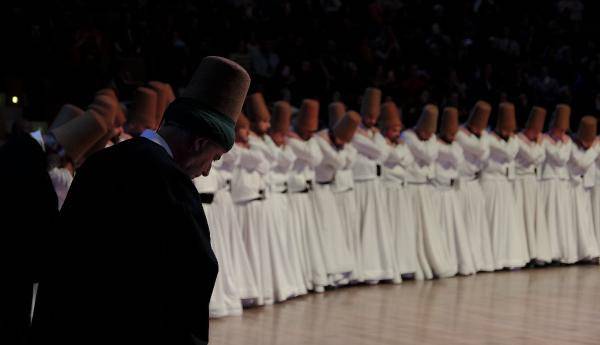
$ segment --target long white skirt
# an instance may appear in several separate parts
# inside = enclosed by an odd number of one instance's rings
[[[293,251],[295,247],[289,244],[293,240],[292,213],[287,196],[281,193],[269,193],[268,197],[266,201],[269,215],[273,222],[271,229],[271,242],[273,266],[275,269],[273,273],[278,286],[287,288],[281,289],[280,297],[291,296],[298,296],[306,294],[307,290],[303,278],[302,271],[297,263],[297,250]]]
[[[489,222],[494,256],[494,260],[496,268],[517,268],[524,267],[530,260],[527,247],[527,239],[525,231],[521,223],[517,221],[518,212],[516,208],[516,202],[512,182],[507,179],[487,179],[482,181],[482,186],[485,196],[485,204],[486,212]]]
[[[470,275],[476,273],[475,262],[471,248],[464,219],[463,214],[456,190],[452,187],[437,187],[435,196],[436,208],[439,212],[439,223],[441,227],[443,238],[447,249],[449,262],[458,273],[462,275]]]
[[[357,202],[361,237],[362,265],[364,281],[375,282],[382,280],[391,280],[400,281],[400,276],[394,276],[394,257],[392,245],[393,238],[390,232],[389,219],[388,214],[389,210],[385,202],[385,194],[379,180],[376,179],[372,180],[355,182],[355,194]]]
[[[600,183],[596,181],[596,183],[592,190],[592,211],[594,223],[595,235],[600,247]]]
[[[415,278],[420,271],[417,253],[417,228],[415,220],[415,211],[413,203],[405,187],[396,183],[384,183],[386,197],[389,210],[388,214],[393,238],[395,257],[395,270],[397,275],[408,274],[415,274]]]
[[[277,208],[273,202],[265,200],[247,202],[238,204],[238,215],[242,229],[244,241],[250,262],[255,275],[260,296],[257,301],[258,305],[280,302],[294,295],[294,290],[287,276],[287,261],[285,254],[284,242],[278,232],[278,227],[281,222],[277,219],[281,214],[282,210]]]
[[[238,212],[228,190],[221,190],[216,193],[213,201],[213,205],[217,205],[221,213],[218,217],[217,221],[221,222],[221,229],[228,235],[224,238],[230,247],[229,258],[231,262],[232,276],[237,288],[238,294],[241,300],[249,304],[256,300],[259,296],[256,279],[244,243],[242,229],[239,223],[237,215]]]
[[[551,246],[550,237],[544,209],[544,201],[539,182],[535,174],[521,176],[514,182],[514,186],[516,201],[516,207],[519,214],[518,220],[526,230],[528,247],[530,257],[540,263],[548,263],[555,259],[559,256],[553,257],[553,252]]]
[[[304,283],[307,289],[317,292],[323,292],[328,283],[327,268],[326,268],[322,244],[320,240],[316,223],[314,209],[310,199],[309,193],[289,193],[288,197],[291,213],[291,227],[292,233],[289,244],[291,250],[298,252],[297,264],[299,264],[303,273]]]
[[[355,195],[353,190],[349,190],[344,192],[334,193],[334,197],[339,210],[347,248],[351,256],[352,265],[352,272],[348,278],[350,282],[358,283],[364,281],[362,265],[362,256],[358,210]]]
[[[551,179],[547,180],[542,180],[540,185],[544,202],[544,206],[548,229],[551,250],[553,259],[558,257],[562,263],[574,263],[578,261],[577,246],[577,238],[571,229],[573,222],[573,211],[571,207],[571,197],[568,180]]]
[[[406,189],[410,196],[414,206],[415,216],[417,231],[417,253],[421,270],[422,271],[417,273],[417,279],[431,279],[435,276],[442,278],[450,277],[456,275],[457,271],[456,265],[453,266],[443,237],[442,228],[439,223],[438,212],[435,207],[434,197],[436,190],[430,184],[409,184]]]
[[[600,251],[597,239],[595,235],[592,211],[591,196],[591,189],[585,188],[582,183],[572,181],[570,186],[572,202],[573,214],[574,215],[572,229],[576,232],[577,240],[577,249],[578,260],[591,260],[600,257]]]
[[[328,274],[331,282],[335,285],[346,281],[350,275],[353,266],[352,257],[348,248],[346,240],[345,231],[337,203],[329,185],[320,185],[316,184],[314,192],[310,194],[313,201],[316,221],[320,238],[324,248],[324,256]]]
[[[494,264],[494,256],[490,234],[490,230],[485,208],[485,198],[479,180],[462,180],[459,182],[458,197],[460,202],[467,233],[472,251],[475,265],[477,271],[492,271],[495,269]]]
[[[220,219],[224,215],[221,206],[214,204],[203,204],[203,208],[207,219],[211,235],[211,245],[219,264],[219,272],[216,279],[209,305],[209,317],[216,318],[231,315],[241,315],[242,311],[242,302],[237,289],[234,278],[235,273],[230,258],[231,249],[228,242],[227,237],[229,230]]]

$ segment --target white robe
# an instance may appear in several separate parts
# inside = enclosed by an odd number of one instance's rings
[[[222,229],[228,233],[226,239],[229,243],[230,249],[230,258],[233,271],[234,280],[240,298],[244,304],[253,304],[257,299],[259,295],[255,276],[244,243],[242,229],[239,223],[237,215],[237,210],[231,195],[231,185],[234,172],[238,166],[240,158],[240,153],[236,144],[232,149],[221,157],[221,160],[216,163],[213,168],[219,172],[219,189],[216,193],[214,199],[213,204],[218,205],[223,212],[219,220],[223,224]]]
[[[324,249],[318,230],[314,207],[311,196],[314,179],[314,169],[324,158],[314,137],[306,141],[295,138],[288,138],[287,143],[296,157],[293,167],[288,179],[288,195],[292,216],[291,226],[293,235],[293,242],[300,253],[305,284],[307,288],[316,292],[323,292],[325,286],[329,285]]]
[[[347,247],[351,256],[352,267],[352,271],[347,280],[354,283],[363,282],[364,278],[362,264],[362,258],[361,241],[358,208],[354,190],[355,186],[353,177],[352,168],[358,154],[355,148],[351,145],[345,145],[343,149],[345,153],[345,160],[343,164],[335,173],[334,181],[331,188],[333,192],[339,210],[345,237]]]
[[[489,133],[490,155],[481,175],[481,180],[486,202],[486,213],[488,218],[496,268],[518,268],[523,267],[530,261],[525,230],[522,223],[517,220],[518,213],[513,185],[515,174],[515,159],[519,146],[514,136],[505,141],[493,133]]]
[[[574,144],[571,153],[568,165],[570,176],[570,190],[572,203],[571,204],[573,211],[572,225],[570,229],[574,234],[570,238],[576,239],[574,243],[576,250],[573,254],[576,255],[578,260],[591,260],[600,257],[600,251],[597,238],[595,234],[592,210],[591,195],[595,180],[594,171],[595,167],[594,162],[598,156],[599,146],[595,145],[590,148],[585,150]]]
[[[595,161],[595,173],[594,171],[595,181],[594,186],[592,190],[592,211],[594,222],[595,235],[597,240],[600,246],[600,154]]]
[[[545,158],[545,148],[542,142],[532,142],[521,133],[515,136],[519,147],[515,161],[516,177],[514,184],[517,208],[519,215],[518,219],[522,224],[526,231],[528,244],[529,256],[538,263],[548,263],[560,257],[553,257],[553,252],[551,246],[549,231],[547,224],[543,197],[540,186],[539,176],[541,176],[541,166]]]
[[[436,192],[432,182],[435,176],[435,167],[439,146],[437,137],[433,135],[426,141],[421,140],[413,130],[407,130],[402,133],[401,137],[413,155],[415,161],[407,168],[407,175],[408,191],[412,197],[416,217],[417,235],[417,253],[424,278],[430,279],[435,276],[443,278],[452,276],[456,274],[456,266],[453,267],[440,224],[434,200]]]
[[[489,225],[485,209],[485,198],[479,180],[479,176],[482,169],[489,156],[489,140],[487,132],[484,131],[480,137],[470,133],[466,128],[461,128],[457,134],[456,141],[462,149],[464,158],[459,168],[459,174],[458,195],[462,210],[465,224],[473,255],[475,267],[479,271],[491,271],[495,270],[494,263],[492,245]]]
[[[390,209],[388,213],[390,223],[390,227],[393,238],[395,257],[395,274],[399,276],[404,275],[412,275],[421,279],[423,275],[420,268],[417,252],[417,228],[415,220],[415,213],[414,206],[406,187],[406,168],[414,163],[414,159],[408,147],[404,143],[400,143],[390,148],[390,153],[384,163],[382,170],[382,181],[385,191],[387,202]]]
[[[291,267],[287,249],[289,235],[287,230],[290,222],[290,212],[285,197],[279,193],[270,193],[271,188],[280,183],[275,179],[274,168],[281,164],[290,165],[289,160],[293,161],[295,157],[291,157],[284,155],[281,149],[276,146],[268,136],[261,136],[251,135],[249,139],[250,150],[261,152],[269,164],[269,171],[263,176],[265,200],[262,202],[266,211],[265,219],[265,223],[261,225],[267,233],[268,245],[268,250],[270,258],[270,265],[263,268],[270,267],[273,284],[273,289],[275,296],[275,301],[280,302],[294,296],[301,291],[296,291],[299,287],[294,285],[292,276],[293,272]]]
[[[204,210],[210,230],[211,236],[211,245],[219,264],[219,270],[209,305],[209,314],[211,318],[215,318],[233,315],[240,315],[242,312],[242,302],[235,279],[235,270],[231,258],[232,250],[228,236],[231,229],[231,225],[223,219],[225,215],[225,209],[214,198],[212,203],[203,203],[202,206]],[[215,198],[220,188],[219,181],[219,171],[213,167],[209,175],[205,177],[201,176],[194,179],[193,182],[199,193],[212,194]]]
[[[542,195],[545,205],[545,211],[550,243],[550,247],[552,252],[552,258],[558,258],[563,263],[572,263],[577,262],[578,258],[572,244],[573,240],[569,235],[574,233],[570,229],[573,223],[573,215],[572,208],[566,206],[571,204],[569,173],[567,167],[567,163],[570,157],[572,146],[572,142],[570,138],[565,141],[555,142],[548,134],[544,134],[543,139],[546,154],[546,158],[542,167],[541,188]]]
[[[314,137],[323,155],[323,159],[319,165],[315,167],[315,178],[314,191],[311,195],[314,205],[317,226],[324,249],[324,255],[330,280],[335,285],[347,282],[353,268],[353,264],[352,257],[346,242],[346,237],[341,215],[332,190],[332,187],[336,171],[344,166],[346,162],[346,151],[336,149],[330,142],[328,138],[328,130],[323,130]]]
[[[461,206],[459,201],[457,189],[459,173],[458,168],[462,164],[463,156],[463,152],[461,147],[458,143],[454,142],[450,144],[440,141],[439,144],[439,152],[435,166],[435,176],[434,183],[436,187],[436,194],[434,199],[436,202],[436,208],[439,212],[440,224],[448,252],[448,257],[452,265],[454,270],[462,275],[468,275],[476,273],[475,263],[469,240]]]
[[[357,202],[361,239],[361,245],[362,273],[364,280],[370,283],[376,283],[381,280],[392,280],[399,281],[400,277],[394,275],[394,256],[392,244],[392,237],[389,223],[388,210],[384,191],[377,173],[378,167],[386,157],[389,152],[388,146],[383,137],[380,133],[361,128],[353,138],[352,143],[358,154],[352,170],[355,182],[355,194]]]

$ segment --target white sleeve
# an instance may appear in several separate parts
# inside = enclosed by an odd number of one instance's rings
[[[261,152],[257,150],[247,149],[241,149],[240,152],[240,159],[239,163],[240,167],[246,170],[251,171],[258,171],[262,174],[268,173],[268,162],[264,156]]]
[[[584,151],[574,148],[571,151],[571,156],[568,164],[572,164],[578,171],[582,172],[586,172],[589,168],[595,161],[598,156],[598,148],[596,144],[594,146]]]
[[[472,138],[461,129],[457,132],[456,140],[461,146],[464,151],[473,155],[481,159],[485,159],[486,154],[486,145],[480,140]]]
[[[543,140],[547,142],[545,143],[546,151],[546,158],[550,160],[556,164],[562,166],[566,164],[569,159],[570,155],[570,150],[563,150],[557,145],[552,142],[548,137]]]
[[[380,133],[376,133],[373,139],[374,143],[378,146],[381,152],[381,153],[377,159],[380,163],[384,162],[391,151],[391,147],[390,146],[385,139]]]
[[[421,141],[413,131],[406,131],[402,133],[402,138],[408,147],[415,158],[428,164],[433,163],[437,158],[438,151],[436,146],[432,145],[428,142]],[[437,140],[436,137],[432,139]]]
[[[343,168],[346,162],[346,154],[343,150],[337,151],[333,148],[331,144],[324,139],[317,136],[316,140],[321,150],[323,157],[323,163],[332,167],[337,170]]]
[[[352,138],[352,144],[356,149],[359,153],[373,160],[379,160],[383,156],[385,152],[380,145],[376,144],[373,140],[362,134],[358,133]]]
[[[344,151],[346,151],[346,162],[343,168],[346,169],[350,169],[356,160],[358,153],[356,149],[351,145],[347,143],[344,147]]]
[[[306,161],[312,167],[316,166],[322,161],[323,156],[317,144],[315,143],[313,138],[306,142],[293,138],[288,139],[288,144],[297,158]]]
[[[494,156],[498,157],[500,160],[504,162],[512,160],[515,157],[511,155],[510,149],[509,151],[508,146],[509,145],[507,145],[499,139],[494,138],[490,138],[489,143],[490,150],[490,154],[494,154]]]
[[[249,145],[251,149],[261,151],[265,157],[269,162],[273,162],[276,158],[276,155],[273,149],[267,145],[267,143],[261,139],[261,138],[254,135],[251,135],[249,139]]]
[[[277,163],[277,167],[281,169],[286,170],[290,168],[296,159],[296,157],[290,148],[286,146],[286,147],[281,148],[278,153]]]

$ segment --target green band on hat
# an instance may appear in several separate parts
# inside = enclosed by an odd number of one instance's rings
[[[164,118],[166,123],[172,122],[183,126],[193,133],[203,137],[207,137],[214,141],[228,151],[234,146],[235,132],[235,123],[231,118],[224,114],[211,108],[196,100],[191,98],[180,97],[174,100],[168,107],[165,112]]]

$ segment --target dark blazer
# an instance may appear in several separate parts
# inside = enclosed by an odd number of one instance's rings
[[[158,344],[171,345],[198,344],[208,341],[208,307],[218,269],[217,261],[211,248],[209,230],[197,191],[190,179],[175,163],[162,147],[145,138],[135,138],[101,151],[89,158],[77,172],[60,214],[59,230],[48,258],[52,263],[52,268],[41,282],[34,320],[35,343],[71,345],[80,344]]]

